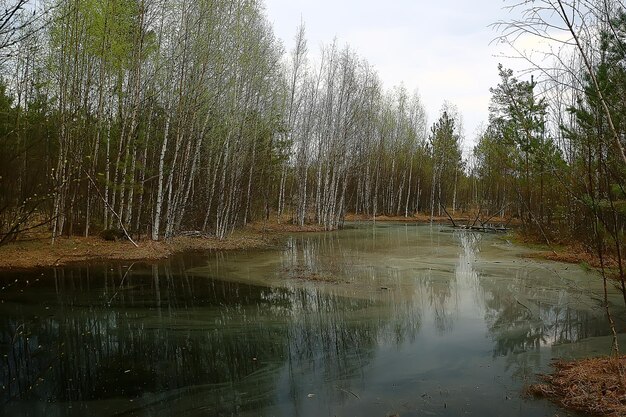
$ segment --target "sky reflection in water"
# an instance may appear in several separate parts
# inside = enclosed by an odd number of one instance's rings
[[[574,265],[531,261],[518,257],[524,251],[495,236],[458,232],[437,226],[379,224],[361,225],[335,233],[294,235],[286,240],[284,250],[180,256],[152,265],[121,263],[71,267],[32,273],[6,273],[0,276],[0,384],[0,414],[16,416],[352,416],[423,415],[538,416],[553,415],[556,411],[548,402],[521,398],[520,389],[556,355],[575,356],[606,353],[609,345],[603,337],[608,331],[600,304],[600,280]],[[618,297],[613,297],[618,324],[623,330],[625,314]]]

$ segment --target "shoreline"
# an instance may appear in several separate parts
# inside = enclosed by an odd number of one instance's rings
[[[96,235],[86,237],[82,236],[60,237],[51,245],[49,236],[13,242],[0,247],[0,272],[27,270],[58,267],[72,264],[102,261],[155,261],[167,258],[177,253],[197,251],[230,251],[256,249],[271,249],[277,247],[279,239],[287,234],[296,233],[325,232],[324,226],[309,224],[302,226],[294,225],[286,219],[279,224],[276,220],[251,223],[244,228],[235,230],[230,236],[221,240],[215,237],[198,237],[178,236],[168,240],[155,241],[148,239],[137,240],[138,248],[127,240],[108,241]],[[377,216],[375,220],[364,215],[348,214],[345,220],[349,222],[393,222],[426,223],[430,222],[430,217],[425,215],[407,217],[399,216]],[[448,217],[435,217],[432,222],[440,224],[450,224]],[[455,219],[456,222],[464,219]]]
[[[165,259],[177,253],[199,251],[228,251],[275,248],[284,234],[297,233],[325,232],[324,227],[314,224],[298,226],[285,219],[280,224],[275,220],[267,222],[255,222],[235,231],[225,239],[208,236],[191,237],[187,236],[179,236],[166,240],[153,241],[147,238],[137,241],[138,247],[126,240],[108,241],[96,235],[88,237],[81,236],[63,237],[58,238],[56,244],[51,246],[49,237],[18,241],[0,247],[0,272],[55,267],[84,262],[109,261],[153,261]],[[514,235],[514,243],[536,250],[523,256],[527,258],[578,264],[586,264],[592,268],[597,266],[593,255],[586,253],[580,248],[558,245],[552,250],[544,245],[536,245],[532,242]],[[346,215],[345,222],[357,222],[405,223],[426,224],[430,223],[430,215],[420,214],[407,217],[401,216],[371,216],[350,213]],[[451,225],[450,218],[442,216],[435,216],[432,223]],[[457,216],[452,219],[458,223],[472,223],[473,219]],[[503,223],[506,219],[494,218],[492,223]]]
[[[237,230],[231,235],[221,240],[215,237],[198,237],[178,236],[168,240],[155,241],[148,239],[136,241],[138,248],[127,240],[108,241],[98,236],[86,237],[82,236],[62,237],[58,238],[54,245],[50,245],[50,238],[17,241],[0,247],[0,272],[27,270],[65,266],[72,264],[102,261],[154,261],[161,260],[182,252],[205,251],[231,251],[257,249],[271,249],[277,247],[281,238],[286,234],[293,233],[322,232],[323,228],[316,225],[306,225],[302,227],[291,224],[281,224],[275,223],[254,223],[243,229]]]
[[[15,271],[66,266],[71,264],[104,261],[155,261],[167,258],[175,254],[188,251],[239,250],[269,248],[273,246],[269,239],[264,239],[259,236],[252,235],[233,237],[222,240],[216,238],[188,237],[177,237],[167,241],[157,241],[145,240],[137,241],[138,247],[126,240],[108,241],[98,237],[67,237],[59,238],[55,244],[51,245],[49,239],[32,241],[25,241],[13,243],[0,248],[0,271]]]
[[[104,261],[155,261],[167,258],[177,253],[197,251],[230,251],[254,249],[270,249],[276,247],[280,238],[286,234],[294,233],[325,232],[324,227],[314,224],[294,225],[286,218],[280,223],[275,220],[252,223],[221,240],[215,237],[198,237],[178,236],[168,240],[153,241],[149,239],[137,240],[138,248],[126,240],[108,241],[96,235],[87,237],[81,236],[61,237],[51,246],[49,236],[17,241],[0,247],[0,271],[14,271],[58,267],[71,264]],[[426,224],[431,222],[430,216],[420,213],[408,217],[379,215],[374,218],[363,214],[346,214],[345,222],[397,222]],[[451,225],[450,218],[443,216],[433,216],[433,223]],[[453,221],[460,223],[473,221],[467,217],[454,216]],[[493,222],[501,222],[505,219],[493,218]]]
[[[344,220],[348,222],[360,221],[383,222],[395,222],[418,223],[430,223],[431,219],[430,215],[421,213],[418,213],[407,217],[403,216],[396,216],[378,215],[374,217],[362,214],[347,213]],[[475,217],[466,215],[454,215],[451,216],[454,223],[463,224],[463,223],[468,224],[475,222]],[[432,223],[452,225],[451,217],[446,216],[433,216]],[[504,224],[508,222],[513,225],[519,224],[518,222],[500,217],[494,217],[490,219],[489,223],[497,223]]]
[[[543,240],[530,236],[525,236],[518,231],[511,236],[513,243],[527,248],[532,251],[522,256],[528,259],[533,259],[578,265],[586,269],[594,269],[599,270],[602,266],[598,255],[578,243],[567,242],[558,242],[548,246]],[[609,253],[605,253],[603,262],[606,269],[616,269],[619,265],[617,259]]]

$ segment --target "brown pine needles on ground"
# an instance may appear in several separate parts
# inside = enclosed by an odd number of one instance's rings
[[[626,370],[626,355],[619,358],[609,357],[584,359],[576,361],[558,361],[553,364],[554,370],[553,374],[540,376],[544,383],[531,385],[528,389],[528,393],[536,396],[545,397],[566,408],[572,410],[585,412],[600,416],[617,417],[626,416],[626,389],[624,385],[624,374]]]

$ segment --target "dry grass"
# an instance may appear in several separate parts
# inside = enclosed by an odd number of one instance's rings
[[[553,250],[548,250],[531,253],[523,256],[528,258],[548,260],[567,263],[578,264],[584,263],[593,268],[601,268],[601,263],[598,255],[579,245],[574,244],[563,247],[556,248]],[[613,257],[607,254],[604,258],[604,268],[618,268],[618,261]]]
[[[374,221],[372,220],[383,222],[404,222],[427,223],[431,221],[430,216],[420,213],[406,217],[404,216],[395,216],[377,215],[375,218],[364,214],[358,214],[348,213],[345,218],[346,221]],[[448,216],[433,216],[433,222],[438,223],[450,223]],[[455,222],[459,222],[463,223],[468,221],[468,217],[454,217]]]
[[[107,241],[97,236],[87,237],[66,237],[57,239],[55,245],[51,245],[49,235],[28,236],[31,240],[23,240],[0,247],[0,269],[23,269],[66,265],[71,263],[98,260],[127,260],[131,261],[164,259],[175,253],[187,251],[234,250],[266,248],[275,247],[280,236],[285,233],[324,231],[323,227],[315,225],[296,226],[285,219],[280,223],[273,219],[269,221],[253,223],[244,229],[237,230],[228,238],[221,240],[214,237],[178,237],[165,241],[153,241],[148,239],[137,242],[139,247],[135,247],[128,241]]]
[[[273,234],[307,232],[320,232],[325,230],[324,227],[316,224],[305,224],[303,227],[292,223],[286,216],[280,223],[275,220],[264,222],[262,221],[251,223],[246,227],[247,230],[262,234],[266,233]]]
[[[624,375],[626,368],[626,355],[619,358],[594,358],[575,361],[558,361],[553,364],[554,372],[549,375],[541,375],[543,383],[533,385],[528,388],[528,393],[536,396],[545,397],[570,410],[580,411],[596,415],[613,417],[626,416],[626,390],[623,383]]]
[[[236,250],[273,247],[276,243],[275,236],[271,235],[262,235],[253,231],[247,231],[236,233],[224,240],[213,238],[177,237],[168,241],[157,241],[145,240],[137,242],[139,247],[135,247],[128,241],[106,241],[98,237],[74,237],[57,239],[55,245],[51,245],[49,239],[14,243],[0,247],[0,269],[25,269],[66,265],[71,263],[98,260],[156,260],[166,258],[176,253],[185,251]]]
[[[221,240],[211,237],[179,237],[166,241],[143,240],[138,242],[139,247],[134,247],[129,241],[106,241],[99,237],[66,237],[57,239],[55,245],[50,245],[49,232],[37,231],[24,236],[30,240],[23,240],[0,247],[0,269],[23,269],[66,265],[71,263],[98,260],[156,260],[166,258],[177,252],[200,250],[234,250],[275,247],[278,236],[288,233],[309,232],[323,232],[325,227],[318,225],[309,225],[299,226],[292,223],[289,216],[285,214],[279,223],[274,216],[270,221],[261,221],[249,224],[245,229],[237,231],[226,239]],[[375,221],[429,222],[431,218],[423,213],[407,218],[403,217],[377,216]],[[350,214],[346,216],[346,221],[372,220],[366,216]],[[449,222],[448,217],[436,217],[432,220],[441,223]],[[327,280],[326,276],[318,277],[311,276],[305,279],[316,280]],[[460,223],[469,222],[469,218],[460,217],[454,219]],[[493,219],[493,222],[498,222],[502,219]]]
[[[427,223],[431,222],[431,218],[429,214],[421,213],[417,213],[407,217],[403,216],[394,216],[378,215],[374,220],[382,222],[404,222]],[[457,225],[474,223],[476,217],[476,213],[463,212],[459,213],[452,216],[454,221]],[[371,221],[375,218],[364,214],[356,214],[350,213],[346,215],[345,221]],[[489,220],[489,223],[496,224],[516,224],[519,222],[513,222],[508,219],[500,217],[494,217]],[[434,216],[432,219],[434,223],[450,223],[450,219],[446,215],[442,216]],[[482,216],[483,221],[487,219]],[[447,210],[452,213],[451,209]],[[480,225],[478,221],[475,222]]]

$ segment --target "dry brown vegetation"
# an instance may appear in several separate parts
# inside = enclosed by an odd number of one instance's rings
[[[364,221],[399,222],[406,222],[429,223],[431,219],[430,214],[418,213],[407,217],[403,216],[392,216],[380,215],[375,217],[363,214],[358,214],[348,213],[345,218],[346,221]],[[452,218],[457,225],[463,225],[476,223],[478,226],[480,223],[476,218],[476,213],[470,213],[464,212],[456,215],[452,215]],[[499,217],[493,217],[489,219],[489,223],[498,224],[518,224],[520,221]],[[444,215],[445,216],[434,216],[431,220],[435,223],[441,223],[450,224],[451,222],[449,217]],[[482,221],[486,220],[485,216],[481,216]],[[448,210],[452,213],[451,209]]]
[[[393,216],[379,215],[375,217],[369,215],[363,214],[358,214],[348,213],[345,218],[346,221],[379,221],[384,222],[388,221],[409,222],[430,222],[430,216],[425,215],[420,213],[406,217],[404,216]],[[445,216],[433,216],[433,221],[437,223],[449,223],[449,219]]]
[[[534,252],[524,256],[528,258],[548,260],[567,263],[578,264],[584,263],[593,268],[601,268],[601,263],[599,257],[595,254],[578,245],[573,245],[553,250]],[[609,256],[605,256],[604,261],[604,268],[612,268],[617,266],[617,261]]]
[[[572,240],[566,236],[551,235],[550,244],[546,244],[546,239],[542,234],[535,230],[523,229],[525,230],[517,229],[512,236],[511,240],[516,243],[535,250],[534,252],[523,255],[524,258],[547,260],[575,264],[579,264],[583,263],[593,268],[600,268],[601,264],[598,255],[589,247],[584,245],[579,241]],[[616,261],[608,253],[604,253],[604,267],[609,268],[617,266]]]
[[[145,239],[137,241],[139,247],[135,247],[127,240],[107,241],[97,236],[83,237],[77,236],[57,238],[54,245],[50,245],[50,232],[46,224],[22,234],[20,240],[0,247],[0,269],[22,269],[65,265],[71,263],[99,260],[156,260],[166,258],[177,252],[200,250],[236,250],[273,247],[276,243],[276,238],[285,233],[314,232],[324,232],[324,225],[308,224],[303,226],[295,225],[289,215],[283,215],[280,222],[275,219],[252,222],[243,229],[238,229],[229,237],[221,240],[215,237],[176,237],[168,240],[156,241]],[[430,222],[430,215],[419,213],[412,216],[376,216],[376,221],[387,222]],[[347,214],[345,221],[373,221],[372,217],[361,214]],[[472,223],[475,219],[465,213],[453,218],[457,224]],[[449,218],[445,216],[434,216],[433,222],[450,224]],[[492,218],[492,223],[505,223],[506,219]]]
[[[40,236],[36,239],[15,242],[0,247],[0,269],[23,269],[66,265],[72,263],[99,260],[156,260],[166,258],[176,253],[188,251],[236,250],[266,248],[275,247],[282,233],[311,232],[323,230],[321,226],[297,226],[290,223],[279,223],[275,222],[255,223],[242,230],[238,230],[227,238],[221,240],[215,237],[178,237],[165,241],[140,240],[137,247],[127,240],[107,241],[99,237],[71,237],[57,238],[55,245],[50,245],[50,239]]]
[[[539,249],[535,252],[524,255],[526,258],[547,260],[575,264],[585,264],[593,268],[601,268],[602,264],[598,255],[594,250],[578,242],[563,240],[555,242],[550,242],[554,245],[550,246],[545,244],[545,239],[535,235],[519,232],[513,236],[513,241],[522,245]],[[618,261],[615,255],[605,251],[602,259],[605,268],[610,269],[619,267]]]
[[[198,250],[231,250],[266,247],[272,244],[260,235],[248,234],[241,235],[222,240],[215,238],[178,237],[167,241],[155,241],[147,240],[139,241],[137,248],[128,241],[106,241],[97,237],[82,237],[60,238],[54,245],[50,245],[49,240],[41,241],[17,242],[0,248],[0,269],[20,269],[66,265],[70,263],[98,260],[154,260],[166,258],[173,254],[178,252]]]
[[[292,223],[288,216],[284,216],[280,223],[276,221],[260,221],[249,224],[246,228],[247,230],[262,234],[267,233],[271,234],[278,233],[287,233],[310,232],[321,232],[325,230],[324,226],[315,224],[306,224],[302,226]]]
[[[553,364],[554,372],[550,375],[541,375],[543,383],[532,385],[527,389],[530,394],[548,398],[554,402],[570,410],[580,411],[600,416],[618,417],[626,415],[626,391],[623,380],[626,369],[626,355],[619,358],[594,358],[575,361],[558,361]]]

